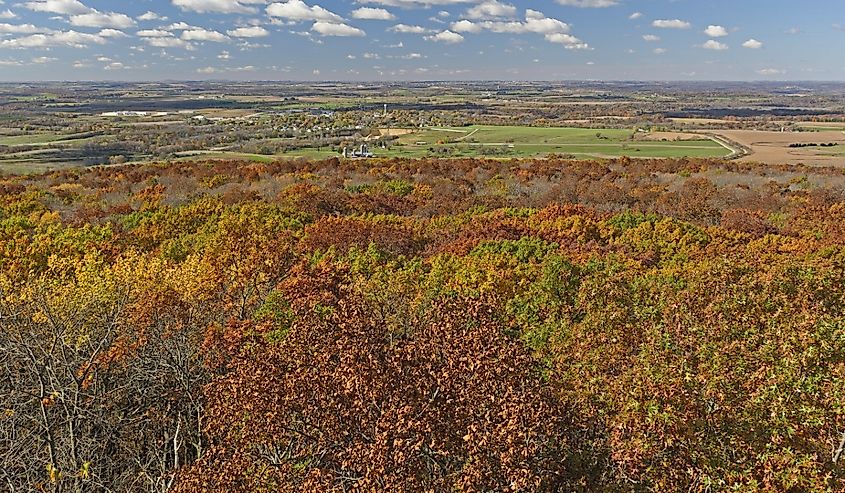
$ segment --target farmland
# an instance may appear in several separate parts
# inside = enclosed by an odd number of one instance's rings
[[[343,149],[367,145],[376,156],[386,158],[487,158],[502,159],[547,158],[583,159],[716,158],[775,164],[842,165],[842,147],[789,149],[790,144],[845,137],[845,99],[840,84],[809,85],[794,115],[782,110],[797,103],[794,97],[782,95],[778,86],[749,84],[720,87],[720,98],[712,98],[712,87],[706,84],[498,83],[316,84],[201,82],[189,84],[37,84],[26,87],[0,85],[0,172],[22,173],[94,165],[215,158],[265,162],[286,158],[321,159],[340,156]]]
[[[845,152],[845,132],[836,130],[824,130],[804,132],[783,132],[748,130],[717,130],[714,134],[724,137],[751,150],[751,154],[741,159],[747,162],[782,163],[787,164],[803,164],[819,166],[837,166],[843,164],[842,156]],[[812,144],[826,144],[824,146]]]
[[[377,155],[387,157],[404,157],[411,158],[437,155],[447,157],[540,157],[552,155],[562,155],[577,158],[639,157],[646,158],[669,157],[726,157],[732,152],[705,135],[692,140],[650,140],[645,137],[649,134],[630,129],[496,126],[471,125],[464,127],[439,127],[420,129],[406,129],[402,132],[395,132],[396,129],[383,129],[384,134],[400,134],[388,149],[373,149]],[[335,152],[330,150],[322,151],[299,149],[289,154],[310,157],[327,157]]]

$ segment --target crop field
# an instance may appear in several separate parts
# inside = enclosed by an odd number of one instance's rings
[[[649,140],[642,138],[648,135],[624,129],[594,129],[555,127],[483,126],[474,125],[465,127],[435,127],[410,131],[399,132],[395,129],[383,130],[384,133],[401,134],[388,149],[375,148],[371,149],[378,157],[406,157],[410,158],[433,156],[456,157],[541,157],[553,154],[582,158],[593,157],[616,157],[623,156],[649,158],[672,157],[727,157],[732,151],[704,135],[695,140]],[[337,155],[332,149],[300,149],[292,151],[288,155],[312,158]]]
[[[779,132],[748,130],[719,130],[714,133],[720,136],[741,144],[752,150],[752,154],[741,159],[744,161],[755,162],[814,165],[821,166],[841,166],[845,164],[842,158],[845,153],[845,133],[833,130],[810,132]],[[814,146],[809,144],[837,144],[831,147]],[[789,147],[796,144],[807,145],[806,147]]]
[[[0,145],[12,146],[29,145],[40,145],[52,143],[63,139],[67,139],[70,136],[52,133],[32,133],[34,134],[29,134],[9,136],[0,136]]]
[[[710,139],[669,141],[639,141],[634,131],[615,129],[554,128],[498,126],[471,126],[460,128],[432,128],[402,136],[399,140],[400,146],[413,150],[427,151],[432,147],[453,148],[462,155],[513,155],[519,157],[537,156],[549,154],[569,154],[580,157],[611,157],[620,156],[643,157],[723,157],[729,154],[728,150]]]

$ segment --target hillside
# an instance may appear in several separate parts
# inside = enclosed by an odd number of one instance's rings
[[[66,170],[0,178],[0,297],[0,482],[17,491],[292,491],[662,491],[825,492],[845,490],[845,216],[844,169],[756,164],[700,159],[620,159],[599,161],[398,159],[248,162],[233,161],[173,162]]]

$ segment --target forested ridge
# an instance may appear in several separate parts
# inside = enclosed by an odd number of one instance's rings
[[[159,163],[0,177],[0,482],[11,491],[230,492],[274,491],[564,492],[568,491],[833,492],[845,490],[845,204],[842,169],[778,167],[704,160],[581,161],[409,160]]]

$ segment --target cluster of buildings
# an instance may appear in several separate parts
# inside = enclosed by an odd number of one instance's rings
[[[363,143],[358,149],[346,147],[346,146],[343,147],[342,154],[344,158],[371,158],[376,156],[369,150],[369,146]]]

